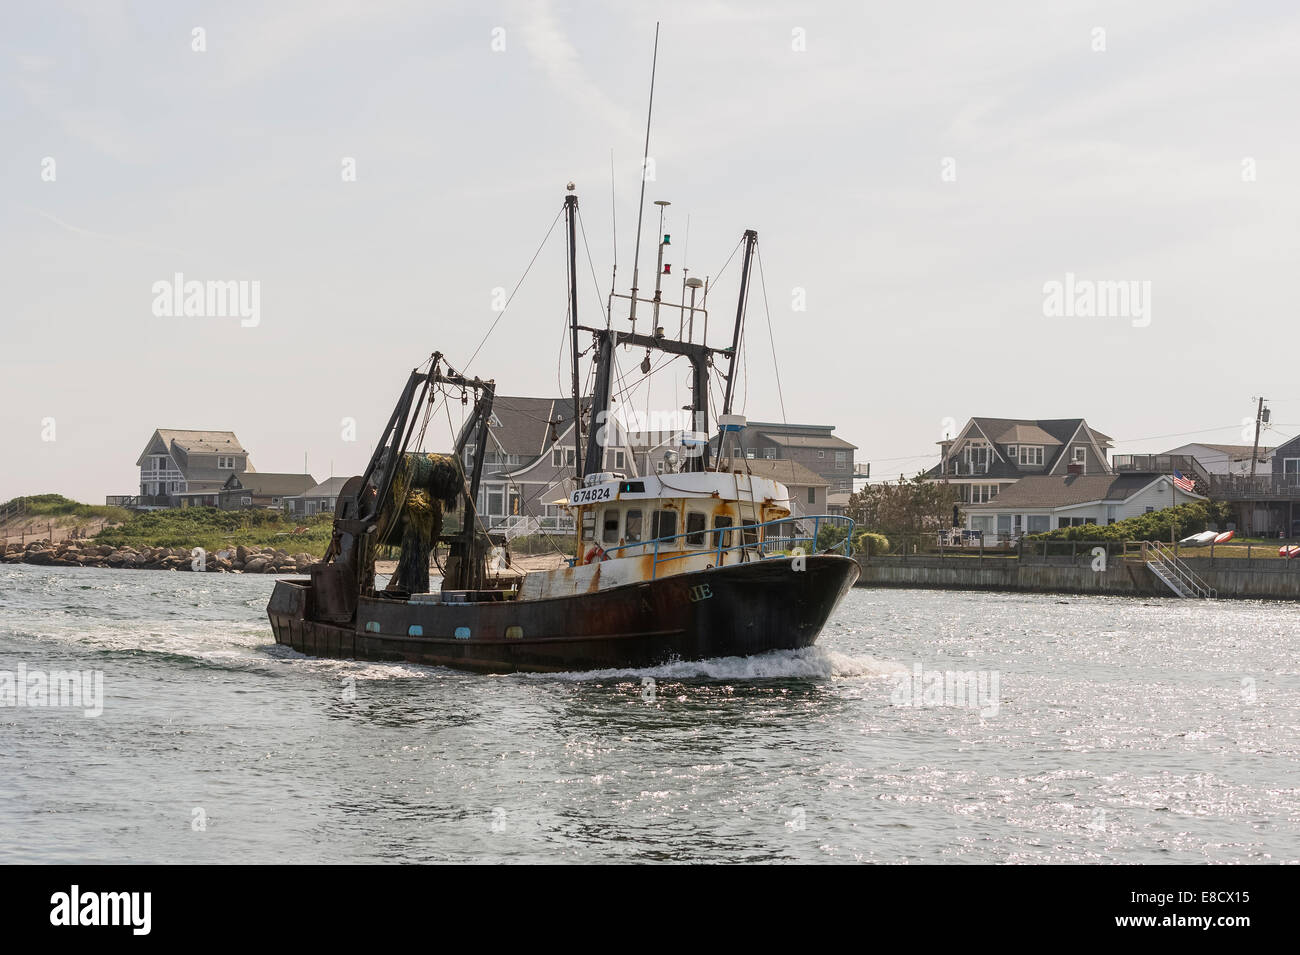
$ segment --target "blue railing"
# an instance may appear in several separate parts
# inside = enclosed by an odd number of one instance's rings
[[[638,541],[601,549],[606,557],[628,556],[617,552],[637,548],[653,548],[652,579],[656,578],[658,565],[703,554],[713,554],[716,559],[714,566],[722,566],[722,556],[736,551],[754,553],[759,561],[787,556],[794,547],[803,547],[807,554],[817,553],[817,542],[821,529],[834,526],[844,529],[843,539],[827,547],[822,553],[839,553],[851,557],[853,520],[842,515],[820,515],[811,517],[779,519],[757,524],[743,524],[720,528],[698,530],[642,541]],[[811,535],[799,535],[768,537],[761,529],[812,521],[813,528]],[[737,534],[742,542],[723,547],[732,534]],[[685,541],[686,537],[707,542],[712,539],[714,543],[703,546]],[[678,543],[665,555],[666,545],[679,541],[685,542],[685,551]],[[576,564],[576,558],[568,561],[569,566]]]

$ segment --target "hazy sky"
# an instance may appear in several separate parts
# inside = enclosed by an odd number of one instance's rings
[[[747,227],[757,229],[786,409],[779,402],[761,287],[751,294],[743,403],[750,418],[833,423],[880,476],[931,464],[946,418],[1083,416],[1129,451],[1160,451],[1192,439],[1236,443],[1260,393],[1272,400],[1271,445],[1300,431],[1295,274],[1300,248],[1300,153],[1294,96],[1300,88],[1300,11],[1286,3],[684,3],[190,2],[11,3],[0,39],[0,448],[0,498],[54,490],[88,501],[138,490],[135,460],[155,427],[234,429],[262,471],[359,472],[409,370],[436,348],[463,365],[493,320],[494,289],[513,289],[561,207],[566,182],[577,182],[596,280],[582,255],[582,319],[599,322],[612,261],[610,150],[615,160],[620,290],[628,286],[654,19],[662,20],[648,201],[668,199],[675,301],[682,267],[715,276]],[[495,378],[504,394],[562,393],[564,248],[559,227],[470,371]],[[155,315],[155,282],[186,280],[259,282],[259,319]],[[1044,285],[1074,281],[1134,282],[1147,313],[1121,317],[1046,316]],[[738,259],[713,290],[710,339],[721,345],[734,312]],[[656,208],[647,207],[641,288],[653,287]],[[679,374],[636,405],[668,409],[685,400]],[[357,420],[356,441],[343,440],[343,418]]]

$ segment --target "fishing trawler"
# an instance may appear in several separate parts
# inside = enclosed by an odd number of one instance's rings
[[[329,657],[412,662],[494,672],[640,668],[672,661],[748,655],[810,646],[860,572],[849,553],[853,521],[834,515],[795,515],[788,487],[770,477],[751,474],[739,437],[746,420],[731,409],[756,231],[746,230],[737,314],[730,345],[721,348],[687,337],[673,339],[656,322],[665,303],[658,278],[653,299],[622,296],[632,303],[630,330],[578,325],[573,227],[578,198],[570,190],[565,203],[568,220],[574,419],[585,432],[585,451],[576,458],[570,493],[556,502],[574,516],[575,550],[559,567],[522,573],[502,565],[504,539],[489,533],[477,508],[496,387],[494,381],[457,373],[440,352],[412,371],[363,474],[347,480],[339,495],[331,541],[323,562],[306,578],[277,580],[267,610],[277,642],[304,653]],[[693,430],[681,430],[656,473],[604,471],[615,351],[622,346],[684,357],[691,365]],[[451,454],[431,454],[418,447],[437,401],[474,403]],[[593,394],[578,395],[579,336],[591,335],[595,369]],[[401,548],[396,571],[384,589],[376,587],[376,550],[381,547]],[[710,433],[709,381],[716,371],[723,376],[723,406]],[[651,334],[634,331],[636,303],[653,307]],[[430,556],[443,572],[439,588],[430,589]],[[693,302],[683,328],[694,328]]]
[[[277,643],[311,655],[449,666],[487,672],[633,669],[679,660],[751,655],[810,647],[860,571],[850,554],[853,522],[846,517],[798,514],[786,484],[752,473],[740,441],[745,419],[732,409],[757,232],[744,231],[739,300],[728,346],[708,344],[707,283],[686,277],[679,305],[663,300],[665,247],[661,200],[659,259],[653,298],[638,296],[639,220],[630,295],[611,292],[603,328],[579,325],[576,232],[578,201],[570,182],[564,204],[568,238],[568,317],[574,429],[574,469],[564,497],[551,502],[573,516],[575,547],[559,567],[521,573],[511,565],[507,539],[489,532],[479,508],[485,453],[490,443],[496,382],[457,372],[438,351],[411,373],[363,474],[349,479],[339,493],[331,543],[310,577],[278,580],[267,609]],[[641,469],[608,470],[609,423],[617,351],[646,349],[642,370],[649,377],[651,352],[686,360],[690,367],[690,426],[675,434],[661,461]],[[423,451],[425,429],[438,403],[469,405],[473,404],[449,454]],[[396,570],[382,590],[375,581],[378,548],[400,548]],[[595,379],[590,395],[580,395],[580,356],[591,352]],[[628,302],[628,330],[614,329],[610,319],[615,301]],[[721,376],[722,406],[711,419],[708,394],[714,375]],[[666,336],[660,311],[677,308],[679,337]],[[638,304],[651,308],[649,334],[636,331]],[[442,573],[439,587],[430,587],[430,558]],[[703,284],[706,299],[696,307],[696,292]]]

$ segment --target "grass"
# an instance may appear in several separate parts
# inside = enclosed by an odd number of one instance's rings
[[[132,512],[122,507],[84,504],[57,494],[51,493],[14,498],[0,506],[0,515],[9,515],[11,510],[20,521],[28,519],[47,520],[70,518],[89,520],[104,520],[108,522],[121,522],[129,520]]]
[[[279,548],[291,554],[306,553],[316,557],[322,557],[332,534],[333,516],[328,514],[298,519],[273,510],[224,511],[210,506],[152,511],[134,515],[124,524],[103,530],[94,537],[97,542],[117,547],[201,547],[210,552],[242,546]]]

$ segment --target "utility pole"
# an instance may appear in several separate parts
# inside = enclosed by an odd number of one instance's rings
[[[1250,474],[1252,479],[1255,478],[1257,461],[1261,423],[1266,420],[1264,405],[1265,398],[1262,397],[1258,399],[1257,417],[1256,415],[1254,444],[1252,452],[1251,469]]]
[[[1258,400],[1257,412],[1255,424],[1255,434],[1250,467],[1251,491],[1252,496],[1255,490],[1254,481],[1256,473],[1261,425],[1266,419],[1267,412],[1264,406],[1265,398],[1261,396]],[[1254,535],[1254,517],[1255,509],[1253,499],[1246,504],[1249,509],[1247,523],[1250,535]]]

